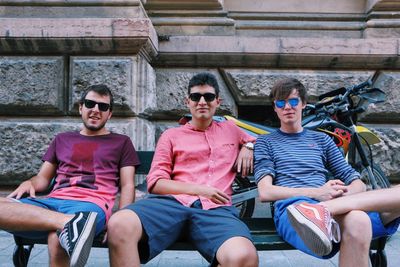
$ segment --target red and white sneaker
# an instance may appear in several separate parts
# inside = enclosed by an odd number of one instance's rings
[[[319,256],[324,256],[329,254],[332,250],[332,241],[337,243],[340,242],[340,229],[338,224],[331,216],[329,211],[322,205],[303,202],[304,203],[293,204],[287,207],[287,211],[290,222],[297,233],[312,252]]]

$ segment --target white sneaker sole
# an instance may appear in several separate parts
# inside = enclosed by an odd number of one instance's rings
[[[97,213],[91,212],[88,217],[86,223],[77,243],[73,252],[70,259],[70,267],[83,267],[86,263],[89,256],[95,234],[96,222]]]
[[[292,226],[308,248],[314,253],[319,256],[324,256],[329,254],[332,250],[332,242],[319,227],[311,222],[300,212],[292,206],[288,206],[287,211],[288,217]]]

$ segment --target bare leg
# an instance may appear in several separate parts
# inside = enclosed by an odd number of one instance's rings
[[[0,228],[5,230],[18,231],[54,231],[58,229],[62,229],[66,223],[74,217],[74,215],[69,215],[56,212],[52,211],[32,205],[14,202],[8,199],[4,198],[0,198]]]
[[[383,222],[387,223],[391,221],[396,218],[400,217],[400,186],[396,186],[391,188],[364,192],[342,197],[327,201],[321,203],[329,210],[332,215],[337,215],[344,214],[352,210],[373,211],[381,212]]]
[[[369,260],[368,256],[369,248],[372,236],[372,231],[371,222],[368,216],[365,212],[361,211],[351,211],[345,215],[335,216],[336,221],[339,223],[341,231],[341,238],[339,260],[339,267],[351,267],[355,266],[362,267],[369,267]]]
[[[130,267],[140,267],[140,261],[138,249],[138,245],[143,233],[141,222],[137,214],[130,210],[122,210],[114,214],[110,219],[107,228],[110,259],[111,266],[117,266],[121,267],[125,266]]]
[[[70,259],[66,252],[61,246],[59,242],[59,239],[55,232],[50,232],[48,236],[48,240],[49,260],[49,266],[66,267],[68,267]]]
[[[258,266],[258,257],[257,252],[252,242],[248,239],[244,237],[232,237],[223,243],[217,252],[216,256],[220,266],[239,267],[254,267]]]

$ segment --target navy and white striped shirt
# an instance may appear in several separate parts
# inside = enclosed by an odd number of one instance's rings
[[[272,175],[274,185],[294,188],[309,187],[316,188],[326,184],[328,171],[332,174],[335,179],[340,179],[347,185],[360,176],[345,160],[343,156],[331,138],[327,135],[323,133],[306,129],[299,133],[288,134],[283,132],[279,130],[272,133],[258,137],[255,146],[255,177],[257,184],[265,175]]]

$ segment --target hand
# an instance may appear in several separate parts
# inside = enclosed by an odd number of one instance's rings
[[[253,172],[253,150],[251,150],[243,146],[242,147],[239,153],[234,166],[235,166],[237,172],[240,173],[243,178]]]
[[[27,180],[19,185],[19,187],[7,196],[7,198],[11,198],[15,197],[16,199],[20,199],[23,195],[28,194],[30,197],[35,198],[36,198],[35,192],[36,192],[31,180]]]
[[[199,195],[203,196],[209,199],[213,202],[217,204],[228,204],[230,200],[229,196],[223,192],[213,187],[204,185],[199,185],[198,188],[199,191],[198,194]]]
[[[330,180],[323,185],[323,186],[318,189],[320,189],[319,194],[315,198],[320,201],[324,201],[332,199],[343,196],[348,190],[348,187],[340,180],[336,179],[334,180]]]

